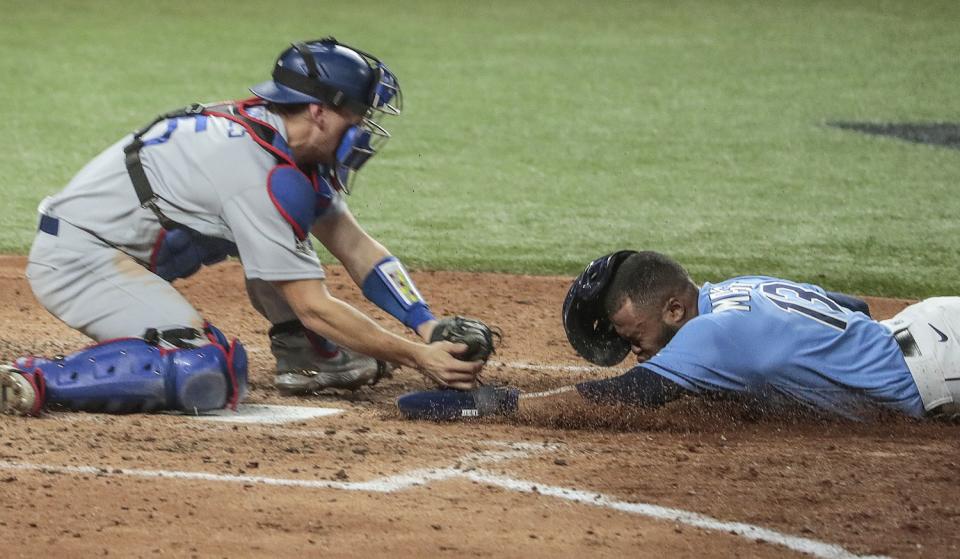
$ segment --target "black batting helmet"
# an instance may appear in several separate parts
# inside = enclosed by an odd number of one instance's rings
[[[564,328],[569,342],[579,355],[595,365],[612,366],[622,361],[630,351],[630,344],[618,335],[604,307],[604,297],[619,266],[630,256],[637,253],[631,250],[622,250],[598,258],[589,263],[585,269],[574,281],[567,293],[562,310]]]

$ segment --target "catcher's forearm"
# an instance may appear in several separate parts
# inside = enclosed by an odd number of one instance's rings
[[[362,286],[363,281],[375,265],[390,254],[388,250],[361,227],[349,210],[338,214],[330,215],[316,221],[312,230],[314,235],[345,268],[348,273],[358,286]]]
[[[318,280],[302,280],[289,282],[279,282],[278,286],[305,327],[310,330],[329,339],[338,344],[378,359],[412,367],[420,367],[420,353],[425,346],[407,340],[384,329],[358,310],[348,304],[329,295],[323,283]]]
[[[339,344],[358,352],[381,360],[412,367],[420,367],[418,355],[420,345],[402,338],[384,329],[359,311],[343,301],[333,299],[322,313],[310,312],[301,319],[307,328]]]
[[[422,335],[420,327],[426,323],[436,320],[416,286],[404,267],[396,257],[388,256],[374,265],[362,283],[363,294],[372,302],[396,318],[405,325]]]
[[[435,319],[422,296],[402,264],[380,243],[363,230],[349,211],[318,221],[313,227],[313,234],[345,267],[351,277],[369,300],[407,326],[420,334],[422,339],[428,339],[431,328],[426,328],[426,336],[420,326]]]

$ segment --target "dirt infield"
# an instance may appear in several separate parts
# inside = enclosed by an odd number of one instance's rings
[[[213,422],[172,415],[114,416],[55,412],[39,419],[0,417],[0,557],[365,557],[369,556],[442,557],[750,557],[886,555],[901,557],[960,557],[960,482],[960,427],[890,418],[871,425],[803,418],[770,418],[723,404],[682,401],[661,410],[641,412],[626,409],[570,410],[554,419],[443,424],[405,422],[393,410],[392,399],[406,391],[428,387],[413,371],[400,370],[393,379],[352,394],[325,394],[307,398],[281,398],[273,391],[265,323],[248,304],[237,264],[209,268],[180,287],[213,324],[244,341],[252,356],[250,404],[343,408],[338,415],[278,424]],[[486,377],[533,391],[611,373],[585,366],[566,345],[558,312],[569,278],[427,272],[413,275],[439,314],[469,314],[500,325],[507,335]],[[88,343],[38,307],[23,276],[22,257],[0,257],[0,360],[28,353],[48,355],[70,352]],[[332,268],[330,282],[334,293],[367,311],[396,332],[401,328],[365,301],[340,268]],[[890,316],[908,302],[869,299],[876,316]]]

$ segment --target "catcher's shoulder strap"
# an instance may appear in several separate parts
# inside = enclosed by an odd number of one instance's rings
[[[250,115],[245,109],[257,102],[250,100],[207,106],[197,103],[159,115],[147,125],[134,132],[131,142],[124,147],[126,167],[141,206],[151,210],[157,217],[162,227],[168,230],[182,227],[161,212],[157,204],[158,197],[152,188],[146,175],[141,158],[141,150],[149,143],[142,138],[153,126],[162,121],[187,117],[210,116],[226,118],[242,126],[256,143],[274,157],[280,165],[296,166],[289,151],[276,129],[265,122]]]

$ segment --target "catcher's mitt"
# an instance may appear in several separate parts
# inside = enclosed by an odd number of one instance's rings
[[[482,361],[486,362],[495,351],[495,346],[500,342],[502,335],[498,329],[493,329],[480,320],[458,316],[440,319],[432,332],[430,339],[431,343],[444,340],[456,343],[466,344],[468,349],[459,357],[466,361]]]

